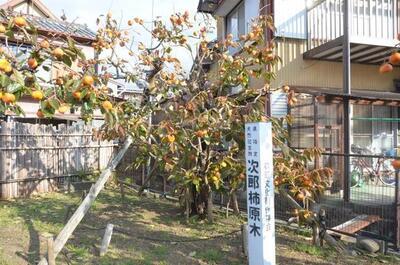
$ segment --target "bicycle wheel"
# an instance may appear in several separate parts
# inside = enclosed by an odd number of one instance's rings
[[[395,186],[396,180],[395,171],[391,169],[386,165],[384,165],[382,169],[382,170],[379,175],[379,179],[384,185],[391,186]]]

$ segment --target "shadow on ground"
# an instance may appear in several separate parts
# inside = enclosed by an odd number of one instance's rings
[[[186,225],[177,204],[164,200],[149,198],[139,198],[133,194],[127,194],[123,203],[117,191],[106,190],[102,192],[87,215],[78,227],[57,260],[57,264],[136,265],[197,264],[210,264],[233,265],[246,264],[246,258],[242,255],[241,234],[233,232],[239,228],[242,221],[239,217],[225,218],[218,215],[214,224],[196,220],[192,220]],[[0,250],[4,255],[0,257],[0,264],[34,264],[44,252],[39,236],[45,232],[56,234],[62,229],[65,217],[69,208],[74,208],[80,203],[80,194],[51,194],[33,199],[24,199],[5,203],[7,210],[0,208],[0,225],[4,226],[0,235]],[[299,251],[306,240],[302,237],[282,231],[277,234],[277,259],[279,264],[309,264],[314,265],[337,264],[375,264],[370,260],[357,260],[353,263],[346,260],[342,263],[336,254],[326,251],[316,252],[312,255]],[[98,257],[98,251],[104,231],[104,227],[109,223],[114,224],[115,228],[110,247],[106,255],[102,257]],[[4,236],[9,236],[11,241],[7,242],[7,246],[1,243]],[[231,234],[227,236],[219,237],[209,240],[203,239],[223,234]],[[1,257],[13,257],[2,263]],[[7,230],[15,236],[7,235]],[[14,235],[18,232],[20,237]]]

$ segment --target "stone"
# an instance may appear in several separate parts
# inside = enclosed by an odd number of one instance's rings
[[[361,237],[357,237],[356,241],[356,245],[357,247],[370,253],[375,253],[379,251],[380,249],[380,244],[376,241],[374,239],[366,238],[368,237],[363,237],[359,236]]]

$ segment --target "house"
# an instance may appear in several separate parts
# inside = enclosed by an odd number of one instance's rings
[[[37,27],[40,38],[54,39],[68,35],[76,41],[77,45],[83,52],[88,59],[95,58],[96,54],[92,44],[96,39],[96,33],[84,25],[66,21],[65,17],[59,18],[54,14],[39,0],[10,0],[0,5],[0,9],[5,9],[10,10],[18,14],[23,14],[30,23]],[[26,115],[21,117],[9,115],[8,119],[12,118],[14,120],[33,123],[39,122],[42,123],[51,123],[55,124],[62,123],[69,123],[79,120],[79,110],[71,113],[60,114],[56,114],[52,120],[38,119],[36,113],[39,107],[39,103],[26,95],[19,103]],[[126,88],[126,83],[115,79],[111,79],[108,85],[110,91],[110,95],[114,100],[119,101],[124,100],[131,96],[136,96],[141,91]],[[64,75],[66,71],[80,71],[75,62],[70,69],[57,67],[57,63],[52,63],[50,71],[39,68],[37,75],[48,82]],[[8,42],[15,53],[29,54],[30,50],[30,44]],[[102,123],[103,117],[100,112],[96,112],[94,117],[98,124]],[[2,38],[3,39],[0,35],[0,43]]]
[[[399,25],[398,0],[210,0],[199,0],[198,11],[212,14],[217,20],[218,39],[222,39],[228,34],[232,34],[237,40],[241,35],[249,32],[252,19],[260,14],[273,15],[276,30],[265,35],[269,38],[274,38],[276,55],[282,59],[274,69],[278,77],[271,83],[272,87],[281,87],[288,84],[298,95],[298,104],[289,108],[294,120],[290,128],[290,144],[299,149],[316,146],[323,150],[324,155],[315,161],[315,166],[329,166],[335,170],[334,178],[330,180],[326,193],[321,200],[331,216],[328,224],[333,227],[361,214],[378,216],[381,221],[371,222],[365,230],[400,246],[400,198],[399,185],[389,159],[383,158],[382,154],[396,155],[392,149],[397,149],[400,96],[400,69],[396,66],[390,73],[378,74],[379,66],[393,51],[398,41]],[[368,156],[354,152],[360,147],[373,151]],[[383,175],[391,179],[388,184],[382,184]],[[360,170],[356,165],[360,161],[364,163]],[[377,171],[370,170],[380,164]],[[272,116],[275,107],[272,99]],[[359,178],[363,178],[362,185]]]

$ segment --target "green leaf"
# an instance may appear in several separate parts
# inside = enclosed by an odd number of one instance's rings
[[[66,55],[65,54],[62,58],[62,62],[66,64],[66,65],[70,67],[72,66],[72,62],[70,57]]]
[[[83,60],[86,60],[86,56],[85,55],[81,49],[77,49],[76,51],[78,56]]]
[[[106,113],[105,114],[105,120],[108,124],[108,125],[112,127],[113,126],[115,125],[115,120],[113,115],[109,112],[108,112]]]
[[[11,93],[16,93],[22,91],[24,88],[24,86],[18,83],[12,83],[7,86],[7,91]]]
[[[0,102],[0,113],[4,113],[6,109],[6,108],[3,102]]]
[[[15,81],[22,85],[24,85],[25,84],[24,77],[19,71],[15,70],[13,70],[13,75],[15,79]]]
[[[44,115],[47,116],[51,117],[53,114],[54,116],[55,110],[52,106],[50,102],[51,101],[42,101],[41,104],[41,109]]]
[[[57,109],[61,106],[60,105],[59,101],[53,98],[54,99],[51,99],[48,101],[52,108]]]
[[[87,89],[83,89],[81,92],[81,99],[82,99],[88,94],[88,90]]]
[[[55,114],[55,110],[51,108],[45,108],[43,109],[42,110],[43,114],[47,117],[50,117],[54,115]]]
[[[86,102],[85,101],[82,105],[83,110],[84,112],[88,112],[90,109],[90,107],[88,103]]]
[[[25,113],[22,108],[18,105],[15,105],[13,111],[17,116],[25,115]],[[0,111],[1,113],[1,109]]]
[[[68,79],[66,83],[64,85],[65,89],[67,89],[67,90],[74,84],[75,80],[73,79]],[[77,87],[76,85],[75,87]]]
[[[70,37],[67,38],[68,46],[71,48],[75,48],[75,41]]]
[[[6,75],[2,74],[0,74],[0,83],[1,87],[7,87],[11,82],[10,78]]]
[[[91,93],[90,96],[90,102],[96,102],[97,98],[95,93]]]
[[[51,69],[51,67],[46,65],[43,65],[42,68],[47,72],[49,72]]]
[[[65,50],[64,48],[65,54],[65,56],[69,57],[71,60],[72,61],[76,60],[77,59],[77,55],[75,50],[73,48],[72,50],[68,48],[66,48]]]
[[[6,31],[5,35],[11,39],[15,39],[15,38],[13,30],[9,30],[7,31]]]
[[[177,178],[176,175],[171,174],[170,176],[169,174],[168,180],[172,180]]]

